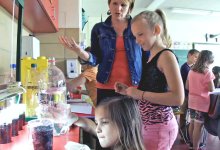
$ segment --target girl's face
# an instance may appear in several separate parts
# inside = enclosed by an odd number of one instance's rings
[[[109,116],[104,107],[100,106],[101,107],[97,107],[95,111],[95,121],[97,125],[96,130],[97,136],[99,140],[100,144],[103,148],[112,147],[116,145],[118,143],[119,139],[119,134],[117,126],[112,122],[108,116]]]
[[[155,33],[155,29],[149,26],[149,25],[145,19],[137,19],[136,21],[132,23],[131,28],[133,34],[136,38],[136,42],[146,51],[152,49],[152,46],[153,48],[155,42],[156,42],[157,35]]]
[[[123,19],[125,19],[127,14],[128,14],[129,9],[129,5],[128,1],[127,3],[122,0],[111,0],[110,5],[109,3],[109,7],[112,17],[120,20]]]

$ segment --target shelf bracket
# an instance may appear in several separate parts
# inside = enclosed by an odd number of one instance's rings
[[[16,65],[17,63],[16,68],[16,81],[21,81],[20,72],[21,72],[20,67],[21,69],[20,61],[21,63],[21,58],[22,42],[22,30],[23,20],[24,4],[24,0],[16,0],[16,5],[17,5],[19,9],[18,16],[18,22],[17,37],[17,48]]]

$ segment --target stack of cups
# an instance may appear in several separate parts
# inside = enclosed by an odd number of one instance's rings
[[[0,111],[0,144],[4,144],[12,142],[11,141],[11,137],[18,136],[19,129],[20,130],[22,130],[22,128],[25,124],[25,105],[21,104],[11,104],[13,105],[9,105],[1,110]]]
[[[18,111],[19,115],[19,130],[22,130],[22,128],[25,124],[25,115],[26,105],[24,104],[17,104],[16,108],[17,106],[19,113]]]
[[[18,110],[20,110],[16,108],[16,105],[13,105],[11,106],[6,110],[11,113],[10,114],[9,116],[11,117],[12,123],[12,137],[17,136],[18,136],[19,126],[19,115]]]

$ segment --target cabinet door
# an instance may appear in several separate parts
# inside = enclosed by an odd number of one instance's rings
[[[36,33],[53,33],[58,31],[58,0],[24,0],[24,13],[23,22],[24,26],[28,28],[31,32]],[[12,15],[13,9],[12,11],[13,5],[12,0],[0,0],[0,5]],[[18,8],[16,5],[15,10],[15,18],[18,18]]]
[[[57,30],[58,28],[58,0],[38,0],[40,4],[41,4],[43,9],[44,9],[50,20]]]

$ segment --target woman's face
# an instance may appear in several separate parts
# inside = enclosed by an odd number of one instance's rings
[[[155,33],[155,30],[150,27],[145,19],[137,19],[136,21],[132,23],[131,28],[133,34],[136,38],[136,42],[146,51],[151,49],[153,46],[156,40],[156,36],[157,37]]]
[[[108,116],[109,116],[107,112],[106,114],[106,109],[104,107],[100,106],[101,107],[97,107],[95,111],[95,121],[97,125],[96,130],[97,136],[99,140],[100,144],[103,148],[112,147],[116,145],[118,143],[119,139],[119,134],[117,126],[114,124]]]
[[[127,3],[122,0],[111,0],[110,5],[109,3],[109,8],[113,19],[114,18],[115,18],[120,20],[125,19],[127,14],[128,14],[129,10],[129,5],[128,1]]]

